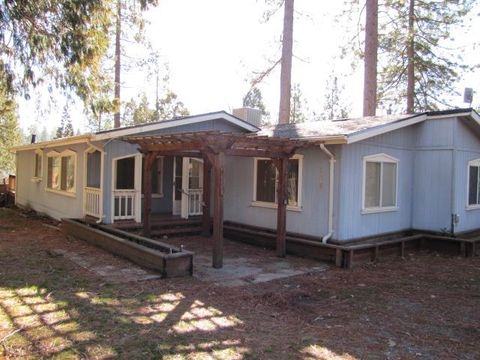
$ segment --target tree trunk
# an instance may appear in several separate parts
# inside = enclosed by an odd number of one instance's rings
[[[414,9],[415,7],[414,0],[409,0],[409,13],[407,49],[407,108],[407,113],[409,114],[414,112],[415,86],[414,54],[414,28],[415,16]]]
[[[290,115],[291,85],[292,59],[293,55],[292,51],[293,47],[293,26],[294,4],[294,0],[285,0],[285,7],[283,31],[282,44],[281,72],[280,83],[280,94],[279,117],[279,124],[288,124]]]
[[[122,8],[121,0],[117,0],[117,12],[116,27],[115,50],[115,62],[114,97],[117,103],[117,108],[114,114],[114,128],[118,128],[121,126],[120,119],[120,95],[121,87],[120,89],[121,76],[120,78],[121,70],[121,6]]]
[[[377,84],[377,63],[378,41],[378,0],[366,0],[366,17],[365,40],[364,78],[363,116],[375,116],[376,112],[377,98],[376,100]]]

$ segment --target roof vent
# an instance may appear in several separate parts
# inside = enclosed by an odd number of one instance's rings
[[[233,109],[233,115],[257,127],[261,127],[262,119],[262,111],[258,109],[250,108],[246,107],[242,107],[242,108]]]

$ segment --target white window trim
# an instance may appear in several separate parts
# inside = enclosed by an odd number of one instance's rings
[[[47,162],[47,180],[45,183],[45,191],[71,197],[76,197],[77,181],[77,153],[69,149],[60,152],[53,150],[46,154]],[[48,158],[52,157],[56,157],[60,158],[60,175],[62,172],[62,163],[61,158],[68,156],[73,156],[74,162],[74,184],[73,191],[68,191],[62,190],[52,189],[48,187]]]
[[[480,163],[480,159],[475,159],[468,162],[467,175],[466,199],[466,210],[479,210],[480,208],[480,203],[471,205],[469,203],[469,199],[470,179],[470,167],[472,166],[476,166],[480,168]],[[480,176],[480,169],[479,170],[479,178]]]
[[[161,160],[161,168],[162,166],[161,174],[162,174],[160,186],[161,188],[161,192],[157,193],[152,192],[151,196],[153,197],[151,198],[163,198],[164,196],[164,174],[165,166],[164,164],[165,160],[165,156],[157,156],[156,158],[157,162],[159,160]],[[142,164],[143,162],[145,157],[146,156],[142,155]],[[142,192],[141,197],[144,198],[144,194]],[[143,181],[143,171],[142,173],[142,183]]]
[[[254,164],[253,181],[253,198],[250,206],[258,207],[274,209],[278,209],[277,200],[278,170],[277,173],[275,185],[275,203],[260,201],[256,201],[257,191],[257,166],[258,160],[272,160],[271,158],[263,157],[253,157]],[[302,195],[303,173],[303,163],[304,155],[300,154],[297,154],[289,158],[292,159],[299,159],[298,180],[298,205],[294,206],[291,205],[287,205],[287,210],[291,211],[295,211],[299,212],[303,210],[302,205]]]
[[[31,177],[32,182],[41,182],[43,178],[44,162],[44,158],[43,151],[40,149],[36,149],[34,152],[34,174],[32,178]],[[41,160],[40,169],[40,175],[38,176],[37,177],[35,173],[37,165],[36,160],[37,159],[36,155],[39,155]]]
[[[361,214],[367,214],[398,211],[398,184],[399,164],[400,160],[384,153],[380,153],[378,154],[371,155],[363,157],[363,167],[362,190],[362,207]],[[366,166],[367,162],[371,162],[390,163],[396,164],[396,175],[395,192],[395,205],[391,206],[367,207],[365,205],[365,197],[366,175]],[[381,167],[380,182],[380,204],[382,203],[383,177],[383,167]]]

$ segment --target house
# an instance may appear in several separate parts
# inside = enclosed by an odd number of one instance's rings
[[[17,173],[16,203],[57,218],[77,218],[91,216],[106,224],[128,219],[143,223],[148,228],[151,214],[171,214],[185,218],[203,214],[209,218],[213,210],[214,232],[218,238],[223,236],[222,224],[226,221],[247,226],[276,229],[281,243],[288,232],[334,244],[343,244],[365,238],[409,230],[457,234],[480,229],[480,115],[470,108],[408,115],[392,115],[261,127],[258,111],[251,109],[234,110],[235,116],[222,111],[60,139],[16,147]]]

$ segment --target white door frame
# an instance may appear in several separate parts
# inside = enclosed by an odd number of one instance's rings
[[[111,163],[111,167],[112,171],[111,176],[111,204],[110,219],[112,224],[114,222],[115,206],[115,198],[116,182],[117,170],[116,166],[117,164],[117,160],[120,160],[126,158],[134,157],[134,181],[135,199],[135,203],[134,208],[135,216],[134,220],[139,223],[142,221],[141,206],[141,200],[142,168],[142,154],[138,153],[139,154],[134,154],[112,158]]]

